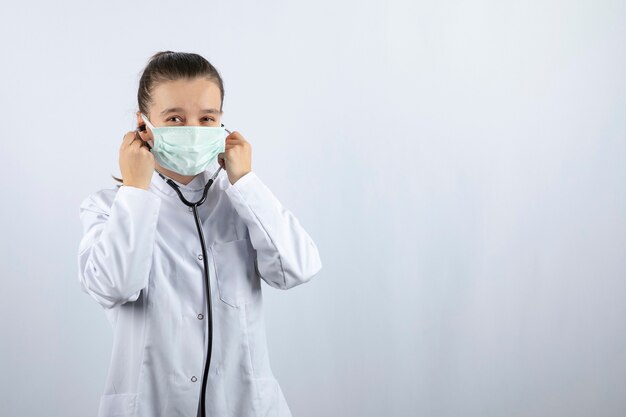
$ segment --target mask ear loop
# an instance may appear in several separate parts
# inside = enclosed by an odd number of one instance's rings
[[[141,115],[141,116],[144,121],[148,127],[150,127],[151,130],[154,130],[154,126],[152,124],[148,119],[142,112]]]

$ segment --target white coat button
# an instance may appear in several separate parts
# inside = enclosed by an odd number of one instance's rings
[[[191,212],[193,212],[193,207],[188,207],[188,211]]]
[[[203,314],[198,314],[197,317],[200,321],[201,320],[204,318]]]
[[[197,258],[199,259],[197,260],[203,260],[203,255],[202,254],[198,254]]]
[[[191,379],[192,382],[196,382],[197,380],[196,376],[192,376]]]

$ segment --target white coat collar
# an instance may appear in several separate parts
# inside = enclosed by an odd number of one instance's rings
[[[205,170],[197,175],[186,185],[183,184],[169,177],[164,172],[163,175],[167,178],[172,179],[181,190],[192,194],[199,191],[202,191],[207,182],[211,179],[220,166],[216,158]],[[162,178],[156,170],[154,170],[151,180],[151,186],[156,188],[167,195],[177,195],[174,189]],[[215,181],[217,181],[216,177]]]

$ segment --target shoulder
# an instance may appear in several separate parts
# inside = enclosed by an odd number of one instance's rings
[[[87,210],[108,213],[118,192],[122,187],[118,185],[115,185],[109,188],[101,189],[85,197],[81,202],[79,208],[81,212]]]
[[[81,214],[86,211],[90,211],[102,214],[109,214],[116,200],[119,200],[120,207],[136,207],[139,209],[160,208],[161,198],[156,194],[152,188],[146,189],[142,189],[131,186],[120,185],[116,185],[111,187],[99,190],[85,197],[81,202],[79,210]]]

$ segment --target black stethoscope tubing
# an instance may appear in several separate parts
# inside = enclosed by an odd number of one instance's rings
[[[166,177],[157,170],[155,170],[163,180],[175,190],[182,202],[193,210],[194,218],[202,250],[205,285],[204,285],[206,294],[208,318],[208,330],[209,335],[205,361],[202,380],[201,396],[199,405],[201,417],[206,417],[205,405],[206,401],[206,388],[212,352],[213,330],[212,312],[211,291],[208,263],[208,256],[201,222],[198,213],[198,206],[205,202],[209,189],[222,168],[221,165],[212,178],[205,185],[202,197],[197,202],[189,202],[183,195],[178,186],[173,180]],[[231,133],[227,128],[226,130],[229,134]],[[150,149],[149,144],[146,143]]]

